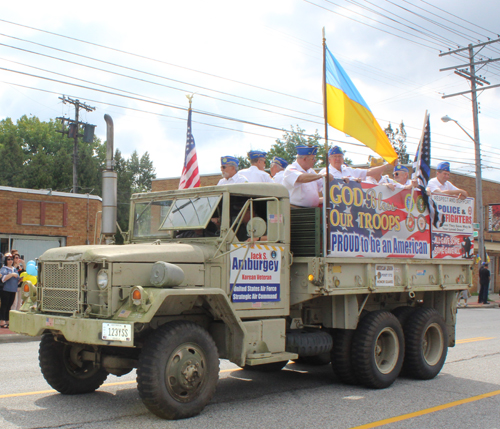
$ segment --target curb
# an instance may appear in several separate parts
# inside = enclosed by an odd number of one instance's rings
[[[10,334],[4,334],[0,335],[0,344],[5,343],[16,343],[27,342],[40,341],[41,337],[42,336],[38,336],[34,337],[21,334],[12,333],[12,334],[8,333]]]

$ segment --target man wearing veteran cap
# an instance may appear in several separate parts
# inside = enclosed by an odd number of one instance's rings
[[[238,173],[238,167],[239,163],[236,157],[229,156],[221,157],[221,173],[223,177],[218,183],[217,185],[224,185],[240,183],[247,183],[248,181],[246,178]]]
[[[288,165],[288,164],[283,158],[275,156],[271,161],[271,166],[270,170],[274,183],[281,184],[283,184],[284,175],[284,171]]]
[[[312,167],[313,167],[316,161],[316,154],[319,146],[308,147],[310,146],[297,146],[297,158],[295,162],[287,166],[284,173],[284,179],[282,184],[287,188],[290,194],[290,204],[302,207],[315,207],[319,205],[322,199],[320,196],[323,188],[323,178],[327,173],[317,174]]]
[[[334,146],[328,151],[329,171],[335,179],[350,179],[365,180],[367,176],[376,176],[382,175],[392,169],[392,165],[390,164],[378,166],[367,169],[361,169],[349,167],[344,164],[344,151],[338,146]],[[326,167],[319,172],[321,174],[326,172]]]
[[[250,168],[240,170],[239,174],[247,178],[248,182],[261,182],[274,183],[271,177],[265,170],[266,157],[267,153],[262,151],[251,151],[247,153],[251,164]]]
[[[429,180],[428,185],[426,189],[427,193],[440,195],[446,195],[456,197],[460,199],[464,199],[468,197],[468,193],[464,190],[456,187],[449,181],[450,175],[450,162],[442,162],[438,164],[437,169],[436,178]]]
[[[411,189],[412,185],[416,187],[416,181],[412,182],[409,178],[409,171],[407,167],[403,165],[399,164],[394,168],[394,179],[390,179],[390,182],[388,186],[391,190],[395,190],[396,188],[401,189]]]

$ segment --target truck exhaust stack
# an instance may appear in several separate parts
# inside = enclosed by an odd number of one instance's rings
[[[114,146],[114,138],[113,123],[112,119],[108,114],[103,115],[107,125],[107,140],[106,163],[106,168],[103,172],[102,179],[102,221],[101,234],[105,244],[111,244],[114,240],[114,236],[116,232],[117,210],[117,174],[114,170],[114,162],[113,158]]]

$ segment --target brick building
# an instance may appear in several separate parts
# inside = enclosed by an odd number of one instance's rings
[[[1,252],[5,253],[14,248],[19,250],[25,261],[32,260],[38,257],[46,250],[53,247],[78,245],[94,243],[96,221],[99,228],[101,219],[95,215],[102,210],[102,201],[100,197],[94,195],[66,193],[47,190],[37,190],[0,186],[0,238]],[[101,231],[97,230],[97,238]]]
[[[491,274],[490,290],[496,292],[500,292],[500,232],[489,232],[485,230],[484,235],[486,251],[490,259],[490,263],[489,267]],[[494,181],[483,179],[483,203],[486,209],[489,204],[500,204],[500,183]],[[467,191],[470,197],[475,197],[475,177],[472,177],[455,173],[451,173],[450,181],[456,186]],[[173,190],[178,188],[180,177],[175,178],[155,179],[152,183],[152,191]],[[202,175],[200,178],[201,186],[209,186],[216,185],[221,178],[220,174]],[[475,277],[474,286],[475,292],[478,282],[478,269],[476,265],[474,272]],[[435,168],[431,169],[431,177],[436,177]],[[366,164],[355,167],[363,168],[367,168]],[[484,219],[484,226],[488,224],[487,219]],[[477,224],[477,213],[475,213],[475,221]],[[484,212],[486,217],[488,212],[485,208]],[[477,249],[478,244],[476,239],[475,248]],[[412,167],[408,165],[411,174]]]

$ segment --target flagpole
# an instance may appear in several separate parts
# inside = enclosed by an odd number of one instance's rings
[[[191,106],[193,97],[194,97],[194,93],[190,94],[192,95],[187,95],[186,93],[186,97],[187,97],[189,101],[189,105],[188,112],[191,110]]]
[[[323,26],[322,33],[323,37],[322,41],[323,45],[323,100],[324,110],[325,132],[325,157],[326,179],[326,190],[324,187],[323,210],[324,228],[323,241],[323,257],[327,256],[328,247],[329,227],[329,189],[330,185],[329,174],[329,167],[328,152],[329,148],[328,141],[328,127],[327,104],[326,70],[326,40],[325,29]]]

